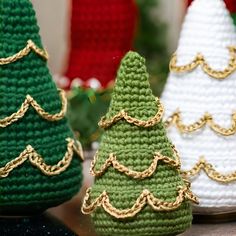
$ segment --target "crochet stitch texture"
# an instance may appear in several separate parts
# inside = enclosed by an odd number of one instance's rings
[[[74,150],[74,154],[69,166],[62,173],[50,176],[42,173],[39,169],[27,161],[11,171],[7,177],[0,178],[0,211],[18,214],[24,214],[29,208],[31,212],[41,211],[60,204],[68,200],[77,193],[81,185],[82,178],[81,163],[80,159]],[[53,115],[61,112],[62,106],[62,100],[49,72],[45,59],[33,51],[30,51],[27,55],[11,63],[0,66],[0,120],[10,116],[19,110],[27,95],[30,95],[40,106],[44,110]],[[4,166],[19,156],[30,145],[46,164],[53,166],[62,160],[67,151],[68,142],[67,138],[73,138],[73,134],[69,128],[65,117],[57,117],[57,120],[47,120],[40,116],[31,105],[22,118],[11,123],[6,127],[0,127],[0,168]],[[39,48],[43,49],[34,10],[31,1],[27,0],[0,0],[0,58],[7,58],[21,51],[26,45],[29,39]],[[48,168],[39,163],[42,168]]]
[[[178,171],[178,164],[174,162],[177,161],[171,142],[167,138],[163,123],[158,121],[150,127],[141,127],[133,123],[128,123],[124,118],[115,122],[109,127],[105,128],[105,132],[102,138],[101,144],[92,167],[92,172],[96,175],[95,184],[87,193],[82,210],[84,213],[93,211],[92,217],[97,231],[100,235],[106,236],[111,235],[117,236],[119,235],[140,236],[147,235],[151,236],[164,235],[173,235],[185,231],[191,224],[192,217],[190,205],[188,200],[196,200],[187,188]],[[110,107],[108,112],[103,120],[110,120],[123,109],[129,116],[142,121],[147,121],[154,117],[157,113],[159,108],[156,99],[152,94],[148,80],[149,75],[146,70],[145,61],[141,56],[134,52],[129,52],[122,61],[118,73]],[[162,154],[175,161],[172,163],[160,160],[155,167],[155,171],[144,174],[144,171],[149,169],[157,152]],[[185,188],[183,198],[175,209],[172,205],[181,193],[178,193],[179,189]],[[103,167],[112,152],[116,157],[116,162],[115,160],[105,168]],[[100,205],[88,206],[96,201],[97,198]],[[147,205],[144,201],[149,199]]]

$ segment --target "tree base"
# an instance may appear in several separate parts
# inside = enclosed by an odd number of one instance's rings
[[[9,236],[15,235],[20,236],[46,236],[44,235],[56,236],[60,235],[61,236],[76,236],[76,234],[71,231],[64,225],[59,221],[51,216],[50,217],[47,213],[42,215],[37,215],[30,217],[19,217],[21,218],[13,217],[8,217],[6,218],[0,217],[0,235]]]
[[[42,215],[45,210],[39,209],[38,210],[32,209],[29,207],[25,207],[25,209],[22,209],[22,207],[18,209],[17,207],[15,208],[14,206],[14,209],[10,208],[6,207],[8,208],[1,208],[0,211],[0,219],[5,218],[22,218],[29,217],[27,218],[33,217],[38,215]]]
[[[232,212],[224,212],[218,213],[200,214],[194,213],[193,216],[193,224],[212,224],[223,223],[236,221],[236,211]]]

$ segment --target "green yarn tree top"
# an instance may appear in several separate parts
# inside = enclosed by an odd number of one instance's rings
[[[69,200],[80,188],[82,179],[81,162],[79,155],[82,155],[78,144],[74,141],[72,132],[68,126],[65,116],[66,108],[66,99],[63,91],[58,91],[54,83],[47,67],[47,54],[43,49],[34,10],[31,1],[27,0],[0,0],[0,114],[0,214],[28,214],[27,210],[31,212],[41,211]]]
[[[145,64],[145,59],[139,56],[136,52],[131,52],[122,60],[122,65],[119,70],[117,79],[112,96],[111,104],[108,113],[105,117],[110,118],[114,116],[114,115],[122,110],[128,111],[130,116],[134,117],[139,119],[146,120],[154,116],[157,111],[157,107],[156,100],[152,93],[148,80],[149,75],[147,74]]]
[[[120,235],[139,236],[147,235],[151,236],[164,235],[175,235],[186,230],[191,225],[192,215],[189,200],[196,201],[188,186],[180,176],[179,170],[180,166],[178,155],[175,149],[167,137],[162,121],[163,109],[161,104],[152,94],[148,80],[148,75],[145,64],[145,59],[135,52],[129,52],[122,61],[118,73],[110,107],[108,112],[105,117],[101,120],[100,124],[105,130],[99,150],[92,164],[91,172],[95,177],[95,185],[87,192],[82,209],[83,213],[92,215],[95,227],[99,234],[104,236],[113,235]]]

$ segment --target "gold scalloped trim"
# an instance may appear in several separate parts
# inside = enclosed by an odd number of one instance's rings
[[[213,166],[213,165],[207,162],[204,157],[201,157],[200,159],[194,166],[191,170],[185,171],[181,171],[181,174],[186,178],[194,177],[194,176],[198,175],[201,171],[202,170],[206,173],[209,178],[215,181],[223,183],[228,183],[232,182],[236,180],[236,171],[232,173],[228,174],[225,174],[225,175],[218,172]]]
[[[136,216],[147,204],[155,211],[171,211],[176,209],[180,207],[185,200],[189,200],[195,203],[199,203],[197,199],[189,189],[188,187],[184,186],[180,186],[178,190],[178,195],[174,202],[166,202],[154,197],[154,195],[148,190],[144,190],[140,195],[133,206],[128,209],[124,209],[120,210],[112,206],[108,195],[105,190],[94,202],[90,203],[90,196],[91,188],[87,190],[85,197],[83,202],[82,209],[81,208],[83,214],[90,214],[94,212],[96,208],[101,207],[109,214],[114,217],[118,219],[122,219],[129,218]]]
[[[9,64],[21,59],[26,56],[32,51],[39,55],[41,57],[45,60],[47,60],[49,59],[49,55],[48,55],[47,51],[44,50],[39,48],[32,40],[28,40],[27,43],[26,47],[22,49],[22,50],[15,54],[6,58],[0,58],[0,65],[4,65]]]
[[[31,106],[32,106],[39,115],[43,118],[49,121],[58,121],[64,118],[66,113],[67,107],[67,101],[65,93],[63,90],[60,90],[59,89],[62,102],[62,108],[60,112],[56,114],[52,115],[47,112],[29,95],[27,95],[25,100],[18,111],[7,117],[3,119],[0,119],[0,128],[4,128],[10,125],[15,122],[24,117],[25,114]]]
[[[153,161],[149,168],[141,172],[135,171],[130,169],[123,165],[118,162],[116,157],[114,154],[110,154],[109,158],[106,161],[98,171],[94,170],[98,159],[98,153],[96,153],[94,159],[91,164],[91,168],[90,171],[93,176],[97,177],[101,176],[105,173],[108,168],[112,166],[113,168],[121,173],[123,173],[130,177],[134,178],[135,179],[142,179],[147,178],[153,175],[157,168],[158,164],[159,161],[163,161],[165,163],[178,168],[176,169],[180,169],[180,158],[178,153],[176,149],[173,146],[173,150],[175,158],[176,159],[170,159],[172,158],[163,155],[159,152],[155,153]]]
[[[4,167],[0,168],[0,177],[3,178],[7,177],[12,171],[20,166],[25,162],[28,160],[32,165],[36,167],[44,174],[48,176],[53,176],[58,175],[65,171],[69,166],[72,160],[74,153],[75,152],[83,161],[83,152],[79,143],[78,141],[76,145],[74,140],[68,137],[67,142],[68,142],[67,147],[67,151],[64,156],[57,164],[53,165],[47,165],[44,161],[40,154],[38,154],[30,144],[26,148],[18,157],[11,161],[7,163]]]
[[[215,132],[224,136],[228,136],[236,134],[236,113],[233,113],[232,116],[232,124],[230,128],[224,128],[219,125],[215,123],[212,115],[208,113],[205,113],[204,116],[194,123],[187,125],[183,124],[181,116],[181,112],[177,111],[172,115],[165,121],[165,126],[168,128],[173,125],[175,125],[180,132],[183,133],[191,133],[193,132],[201,129],[207,125]]]
[[[103,116],[100,122],[99,121],[99,126],[104,129],[109,127],[115,123],[116,123],[122,119],[126,120],[128,123],[133,124],[137,126],[146,128],[151,127],[155,125],[160,122],[163,116],[164,112],[164,108],[162,104],[157,97],[157,104],[159,100],[158,110],[157,114],[152,118],[146,121],[140,120],[129,116],[127,112],[123,110],[121,111],[112,118],[108,120],[104,117]]]
[[[236,47],[234,46],[230,46],[232,47],[228,47],[230,55],[229,63],[227,67],[223,70],[221,71],[212,69],[209,65],[204,57],[201,53],[198,53],[194,60],[190,63],[186,65],[178,66],[177,65],[177,55],[178,54],[174,53],[170,61],[170,63],[169,68],[171,72],[177,73],[181,73],[190,72],[197,68],[199,66],[201,66],[202,70],[207,74],[213,78],[221,80],[225,79],[227,77],[233,73],[236,69]]]

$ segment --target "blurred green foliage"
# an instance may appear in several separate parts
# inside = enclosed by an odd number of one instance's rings
[[[110,102],[111,96],[111,89],[109,89],[98,91],[91,88],[85,89],[80,87],[76,87],[71,90],[68,96],[68,118],[73,130],[74,130],[77,137],[85,148],[90,148],[93,141],[98,141],[100,137],[101,131],[98,127],[98,123],[101,118],[106,112],[108,108]]]

